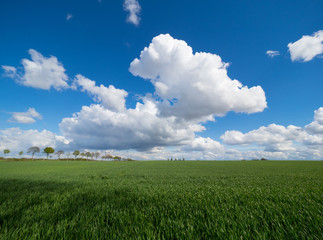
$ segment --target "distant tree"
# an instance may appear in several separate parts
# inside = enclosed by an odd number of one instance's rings
[[[64,151],[62,150],[60,150],[56,152],[57,153],[54,153],[58,155],[58,159],[60,159],[60,156],[64,154]]]
[[[75,160],[79,154],[80,156],[80,151],[79,150],[75,150],[73,153],[74,157],[75,155]]]
[[[32,160],[34,158],[34,154],[37,152],[38,154],[40,152],[40,148],[36,146],[32,146],[34,147],[30,147],[27,152],[28,153],[32,153]]]
[[[91,152],[91,157],[92,161],[95,155],[95,153]]]
[[[10,150],[8,149],[4,149],[4,154],[6,155],[10,153]]]
[[[49,155],[54,153],[56,151],[51,147],[46,147],[43,151],[43,153],[46,153],[47,157],[48,160]]]
[[[21,151],[18,153],[20,157],[23,155],[23,151]]]
[[[109,154],[106,154],[102,156],[102,159],[113,159],[113,156]]]
[[[93,155],[89,152],[86,152],[85,155],[87,158],[87,159]]]
[[[114,156],[113,159],[119,161],[121,160],[121,157],[118,156]]]
[[[185,158],[183,158],[182,161],[185,161]]]
[[[84,159],[82,158],[86,156],[86,155],[83,151],[81,154],[80,152],[81,159]]]
[[[97,152],[93,155],[95,155],[95,159],[97,160],[99,158],[101,154],[98,152]]]
[[[65,155],[67,155],[67,159],[69,159],[71,157],[72,153],[70,152],[69,152]]]

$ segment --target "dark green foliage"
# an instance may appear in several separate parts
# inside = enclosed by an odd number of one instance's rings
[[[4,153],[5,155],[10,153],[10,150],[8,149],[4,149]]]
[[[75,150],[73,153],[74,157],[75,155],[75,160],[77,156],[80,155],[80,151],[79,150]]]
[[[284,162],[262,161],[227,162],[192,162],[188,161],[140,162],[45,161],[2,162],[0,164],[0,239],[323,239],[323,203],[323,162]]]
[[[46,152],[47,158],[48,160],[49,155],[55,152],[53,148],[51,147],[46,147],[43,151],[45,154]]]
[[[120,161],[121,159],[122,158],[118,156],[114,156],[113,159],[117,161]]]

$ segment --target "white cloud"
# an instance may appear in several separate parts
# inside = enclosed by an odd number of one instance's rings
[[[300,134],[302,129],[298,127],[291,125],[287,127],[275,124],[271,124],[266,127],[263,126],[256,130],[251,131],[245,134],[244,134],[239,131],[226,131],[224,135],[220,137],[222,138],[225,144],[234,145],[252,144],[254,143],[270,145],[280,144],[283,143],[289,145],[290,142],[298,138]]]
[[[183,150],[190,151],[214,151],[219,152],[220,150],[223,154],[224,150],[224,146],[219,142],[212,139],[208,137],[206,138],[200,137],[196,137],[192,142],[183,147]]]
[[[136,149],[140,151],[172,146],[178,146],[191,151],[208,151],[211,157],[217,156],[213,151],[224,152],[224,148],[220,143],[208,138],[196,137],[196,133],[206,129],[201,124],[208,120],[213,120],[214,115],[221,116],[230,111],[245,112],[249,113],[261,111],[266,107],[265,95],[261,87],[254,87],[249,89],[236,80],[231,80],[227,75],[227,64],[222,62],[219,56],[208,53],[192,53],[192,49],[183,41],[177,40],[168,35],[161,35],[154,38],[150,46],[142,51],[140,59],[136,59],[131,63],[130,70],[133,74],[150,79],[156,90],[155,95],[148,94],[137,103],[135,108],[126,108],[125,99],[128,92],[111,86],[107,87],[103,85],[97,86],[95,82],[81,75],[77,75],[74,81],[74,86],[94,96],[94,101],[100,103],[89,106],[83,106],[81,111],[68,118],[64,118],[60,124],[60,129],[65,137],[72,140],[71,145],[81,148],[96,149]],[[171,105],[168,100],[173,101]]]
[[[2,65],[2,69],[4,70],[5,74],[4,74],[6,77],[15,78],[17,73],[16,74],[17,70],[15,67],[10,66]]]
[[[94,101],[98,102],[102,102],[102,105],[106,108],[115,111],[124,111],[125,109],[125,101],[126,103],[125,97],[127,97],[128,93],[124,90],[120,89],[116,89],[114,86],[110,85],[108,88],[101,84],[100,86],[96,86],[96,85],[95,81],[93,81],[79,74],[75,77],[74,83],[79,86],[80,86],[82,91],[87,91],[89,94],[94,95]]]
[[[266,53],[269,57],[274,58],[272,57],[279,56],[280,55],[279,51],[269,50],[267,50]]]
[[[321,31],[316,32],[311,36],[308,35],[302,36],[302,38],[297,41],[293,43],[289,43],[288,46],[292,61],[301,61],[306,62],[311,60],[315,57],[323,53],[323,30],[319,30]]]
[[[228,64],[223,62],[219,56],[214,54],[202,52],[193,53],[192,48],[187,45],[185,41],[174,39],[168,34],[163,34],[154,38],[149,46],[144,48],[140,55],[140,59],[135,59],[131,64],[129,69],[132,74],[150,80],[155,88],[155,94],[163,100],[158,106],[162,115],[169,116],[176,116],[187,120],[196,119],[212,119],[213,115],[220,116],[224,115],[229,111],[252,113],[263,111],[267,106],[265,94],[262,88],[259,86],[249,88],[238,81],[230,79],[227,74],[227,70]]]
[[[192,151],[200,151],[205,150],[210,152],[224,150],[221,144],[209,138],[196,137],[195,133],[206,130],[201,124],[207,120],[213,120],[214,115],[221,116],[230,111],[245,112],[249,113],[261,111],[266,107],[265,95],[261,87],[254,87],[249,89],[236,80],[232,80],[227,76],[226,65],[219,56],[208,53],[192,53],[192,49],[183,41],[177,40],[168,35],[161,35],[154,38],[150,46],[142,51],[140,59],[135,59],[131,64],[130,71],[135,75],[150,79],[156,90],[155,95],[148,94],[142,98],[142,102],[137,102],[136,107],[127,109],[125,103],[127,92],[112,86],[107,87],[103,85],[97,86],[95,82],[81,75],[77,75],[74,81],[74,85],[94,96],[94,101],[100,103],[89,106],[83,106],[80,112],[69,118],[64,118],[60,124],[60,128],[65,137],[74,140],[70,143],[82,148],[97,149],[136,149],[140,151],[171,146],[181,146]],[[172,104],[167,100],[173,100]]]
[[[30,48],[29,53],[31,56],[31,60],[26,59],[22,59],[23,71],[21,72],[17,72],[15,67],[7,66],[1,66],[6,71],[7,75],[14,79],[19,83],[26,86],[47,90],[52,87],[58,90],[69,87],[67,83],[68,79],[67,75],[65,74],[65,70],[61,63],[60,64],[55,56],[51,56],[48,58],[45,57],[40,53],[35,50],[31,49]]]
[[[187,144],[194,138],[194,133],[205,129],[198,124],[183,121],[179,121],[174,117],[161,118],[158,116],[159,112],[156,106],[152,101],[145,99],[143,104],[138,102],[135,109],[130,109],[120,112],[112,111],[99,104],[88,106],[83,106],[81,111],[70,118],[64,118],[60,124],[60,129],[68,139],[74,139],[73,144],[83,148],[102,149],[128,149],[147,150],[157,146],[173,146]]]
[[[27,112],[16,112],[12,113],[12,117],[8,121],[20,123],[27,124],[35,123],[37,121],[34,119],[42,119],[42,116],[33,108],[29,108]]]
[[[141,9],[141,7],[138,1],[136,0],[125,0],[123,6],[125,11],[129,12],[129,14],[127,17],[127,22],[131,23],[137,26],[139,25],[140,21],[141,20],[139,16]]]
[[[253,159],[259,159],[263,158],[270,159],[289,159],[289,156],[291,156],[290,160],[291,159],[300,159],[300,155],[303,159],[310,159],[308,155],[301,155],[302,153],[298,152],[294,155],[291,155],[281,152],[271,152],[258,150],[254,151],[243,151],[232,149],[214,149],[194,150],[181,147],[171,148],[155,148],[151,151],[142,152],[134,151],[108,151],[113,155],[123,156],[127,158],[129,157],[133,159],[146,160],[165,160],[173,158],[174,159],[181,159],[185,158],[187,160],[230,160]]]
[[[314,121],[305,127],[306,131],[313,134],[323,134],[323,107],[320,108],[314,112]]]
[[[156,148],[152,149],[152,151],[141,152],[135,151],[114,151],[113,154],[116,155],[122,156],[129,157],[133,159],[148,160],[158,160],[177,159],[181,159],[185,158],[187,160],[212,160],[219,159],[221,158],[220,154],[215,153],[217,152],[207,151],[192,151],[184,150],[180,147],[177,147],[173,148]]]
[[[267,126],[263,126],[258,129],[245,133],[238,131],[226,131],[221,137],[224,143],[230,145],[254,145],[259,150],[258,146],[262,147],[265,152],[279,152],[285,156],[284,158],[295,159],[307,158],[310,159],[318,159],[323,158],[323,108],[319,108],[315,113],[313,122],[303,128],[291,125],[287,127],[281,126],[282,125],[271,124]]]
[[[118,89],[111,85],[107,88],[103,85],[97,86],[95,82],[79,74],[75,78],[73,87],[78,88],[91,95],[98,104],[82,107],[81,111],[68,118],[64,118],[60,124],[63,137],[46,130],[41,131],[33,130],[24,131],[18,128],[12,128],[0,131],[0,146],[14,150],[26,149],[32,145],[37,145],[42,148],[48,146],[72,149],[116,149],[120,152],[128,149],[145,150],[145,153],[130,150],[133,158],[159,159],[174,158],[199,159],[236,159],[265,158],[284,159],[293,158],[298,159],[307,158],[318,159],[323,157],[323,107],[315,111],[314,121],[303,128],[291,125],[287,127],[274,124],[245,133],[238,131],[227,131],[221,138],[225,144],[238,146],[238,150],[227,148],[219,142],[209,138],[199,137],[195,134],[206,129],[202,125],[205,121],[214,120],[214,116],[223,116],[229,111],[252,113],[263,111],[267,106],[265,94],[262,88],[258,86],[249,88],[242,85],[239,81],[230,79],[227,74],[228,63],[223,63],[219,55],[203,52],[193,53],[192,49],[185,41],[177,40],[167,34],[155,37],[150,45],[141,51],[140,58],[133,61],[130,66],[130,70],[133,75],[148,79],[155,86],[155,93],[152,97],[149,93],[138,102],[135,108],[126,109],[126,98],[128,94],[125,90]],[[53,56],[46,58],[34,50],[29,50],[32,60],[22,59],[23,68],[22,72],[11,66],[2,66],[6,74],[24,85],[44,89],[60,89],[69,87],[67,83],[68,78],[61,63]],[[27,112],[14,112],[10,120],[23,123],[31,123],[42,116],[31,107]]]
[[[11,150],[11,152],[17,152],[23,150],[25,153],[29,147],[33,146],[37,146],[41,149],[46,148],[44,147],[50,146],[54,148],[59,147],[64,147],[68,142],[63,136],[59,136],[47,130],[40,131],[36,130],[23,130],[19,128],[9,128],[4,130],[0,130],[0,150],[6,149],[6,148]]]
[[[66,17],[67,22],[68,21],[74,17],[72,14],[68,13]]]

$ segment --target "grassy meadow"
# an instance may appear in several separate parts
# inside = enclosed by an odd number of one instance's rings
[[[55,161],[42,161],[0,162],[0,239],[323,239],[323,161],[219,161],[215,162],[197,161],[172,162],[153,161],[119,162]]]

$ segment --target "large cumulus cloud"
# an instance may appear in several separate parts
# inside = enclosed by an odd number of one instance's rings
[[[162,118],[158,116],[159,112],[154,102],[145,99],[143,103],[137,103],[136,108],[120,112],[116,112],[106,108],[102,105],[96,104],[89,106],[83,106],[82,110],[71,118],[64,118],[60,124],[60,128],[67,138],[73,139],[73,143],[80,147],[96,149],[130,149],[145,150],[150,149],[156,146],[173,146],[185,144],[195,137],[193,133],[204,130],[204,127],[198,124],[190,122],[180,121],[174,117],[168,117]]]
[[[149,46],[144,48],[140,55],[140,59],[136,58],[130,65],[130,71],[133,75],[141,77],[145,79],[149,79],[154,86],[156,91],[155,94],[163,100],[159,105],[162,115],[180,117],[187,120],[194,119],[211,119],[213,115],[220,116],[224,115],[229,111],[252,113],[263,111],[267,106],[265,94],[262,88],[259,86],[249,88],[237,80],[233,80],[228,76],[227,71],[228,64],[222,62],[221,57],[215,54],[201,52],[193,53],[192,49],[185,41],[174,39],[168,34],[161,34],[153,39]]]
[[[112,86],[107,87],[103,85],[97,86],[95,82],[81,75],[76,76],[75,85],[92,95],[98,104],[83,107],[81,111],[68,118],[63,119],[60,125],[60,129],[68,139],[73,139],[72,144],[85,148],[104,149],[130,149],[145,150],[158,147],[187,145],[187,149],[196,150],[200,149],[222,148],[221,144],[211,139],[201,139],[194,134],[205,129],[202,124],[207,120],[213,120],[213,116],[223,116],[229,111],[243,112],[250,113],[263,111],[267,107],[264,91],[260,86],[249,88],[242,85],[239,81],[230,79],[227,74],[227,64],[222,62],[221,58],[217,55],[209,53],[193,53],[192,49],[184,41],[175,39],[168,34],[155,37],[150,45],[141,52],[140,59],[135,59],[130,66],[131,74],[150,80],[155,87],[156,92],[152,97],[149,92],[141,101],[137,102],[136,107],[127,109],[125,105],[126,91]]]

